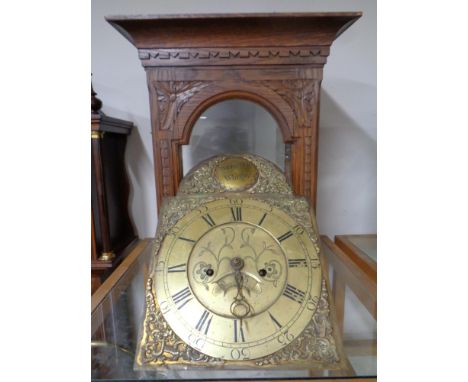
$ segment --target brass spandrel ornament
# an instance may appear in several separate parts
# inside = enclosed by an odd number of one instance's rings
[[[319,241],[314,218],[306,199],[293,196],[284,176],[278,168],[264,159],[251,155],[223,156],[207,160],[189,173],[181,184],[179,194],[174,198],[166,200],[160,215],[146,290],[146,308],[135,360],[136,369],[150,369],[176,365],[233,368],[300,366],[318,370],[343,368],[345,363],[328,290],[327,274],[322,265]]]

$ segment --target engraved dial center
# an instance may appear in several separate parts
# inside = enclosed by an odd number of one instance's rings
[[[256,316],[269,308],[282,295],[287,279],[287,259],[281,247],[273,236],[260,227],[242,222],[233,222],[220,225],[211,229],[197,241],[192,250],[187,264],[189,284],[194,295],[205,308],[214,313],[229,318],[244,318]]]

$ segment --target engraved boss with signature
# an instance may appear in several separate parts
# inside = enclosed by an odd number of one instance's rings
[[[305,230],[285,212],[255,198],[222,198],[202,205],[179,220],[164,240],[160,250],[156,267],[155,291],[163,316],[177,335],[196,350],[213,357],[228,360],[248,360],[265,356],[281,349],[298,337],[314,315],[321,292],[322,274],[316,249]]]

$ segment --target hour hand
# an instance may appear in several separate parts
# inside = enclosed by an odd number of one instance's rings
[[[231,313],[236,317],[241,319],[247,316],[251,311],[251,306],[246,300],[243,294],[243,287],[244,277],[241,271],[244,265],[244,261],[238,257],[236,257],[231,260],[231,265],[235,273],[234,275],[236,283],[237,289],[237,293],[232,304],[230,308]]]

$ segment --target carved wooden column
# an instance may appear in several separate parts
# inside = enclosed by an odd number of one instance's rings
[[[137,47],[140,60],[147,73],[150,100],[158,209],[164,196],[174,196],[182,176],[181,145],[188,144],[193,126],[203,111],[210,106],[222,100],[237,98],[247,99],[262,105],[274,116],[281,130],[284,142],[291,144],[291,179],[294,193],[309,197],[315,209],[317,186],[318,134],[320,88],[325,64],[333,41],[337,37],[361,16],[360,12],[344,13],[264,14],[208,15],[155,16],[143,18],[115,17],[106,19]]]

